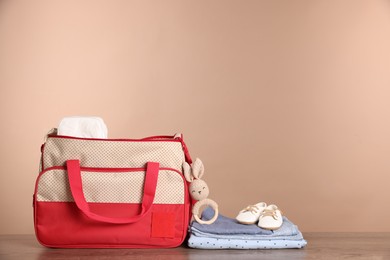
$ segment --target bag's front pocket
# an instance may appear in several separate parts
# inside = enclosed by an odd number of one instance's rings
[[[86,168],[80,167],[77,174],[77,168],[68,163],[68,167],[52,167],[42,172],[38,177],[34,197],[34,222],[37,236],[41,243],[48,246],[61,247],[141,247],[178,246],[184,238],[188,222],[188,197],[185,182],[181,173],[176,170],[168,168],[158,168],[158,175],[153,188],[153,178],[146,168]],[[161,222],[164,226],[160,228],[157,221],[162,215],[170,217],[166,221]],[[173,227],[169,231],[166,227]],[[147,200],[152,200],[149,205]]]

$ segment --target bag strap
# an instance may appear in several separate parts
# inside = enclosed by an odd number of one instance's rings
[[[85,215],[91,219],[102,222],[108,223],[119,224],[123,224],[132,223],[136,222],[146,215],[150,210],[152,206],[155,195],[157,183],[159,168],[159,163],[153,162],[148,162],[146,168],[146,173],[144,185],[141,214],[130,217],[125,217],[115,218],[103,216],[91,212],[88,204],[83,193],[81,173],[80,164],[79,160],[67,160],[67,169],[69,182],[72,195],[75,202],[77,206]]]

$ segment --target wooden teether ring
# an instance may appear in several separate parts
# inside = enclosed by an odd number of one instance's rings
[[[203,224],[210,224],[214,223],[218,216],[218,206],[216,202],[210,199],[203,199],[205,200],[198,201],[193,207],[192,211],[194,218],[198,223]],[[200,212],[200,208],[205,206],[210,206],[214,211],[214,215],[211,219],[206,221],[201,219],[199,216]]]

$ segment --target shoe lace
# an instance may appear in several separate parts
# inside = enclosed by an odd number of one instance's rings
[[[256,214],[254,213],[258,213],[259,208],[255,205],[251,205],[247,206],[244,210],[245,211],[251,211],[249,212]]]
[[[276,220],[278,219],[278,215],[276,214],[276,210],[279,210],[277,209],[264,209],[262,213],[260,214],[263,216],[270,216],[274,218]]]

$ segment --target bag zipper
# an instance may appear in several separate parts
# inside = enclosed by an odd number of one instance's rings
[[[192,163],[192,160],[187,147],[183,139],[183,134],[178,133],[172,136],[166,135],[152,136],[139,139],[109,139],[87,138],[83,138],[68,136],[61,136],[57,135],[57,132],[55,128],[54,128],[46,135],[45,139],[45,143],[48,137],[65,138],[77,139],[88,140],[97,140],[102,141],[106,140],[111,141],[178,141],[181,143],[182,147],[185,157],[185,161],[190,164]],[[44,144],[43,144],[41,148],[41,152],[43,152]]]

